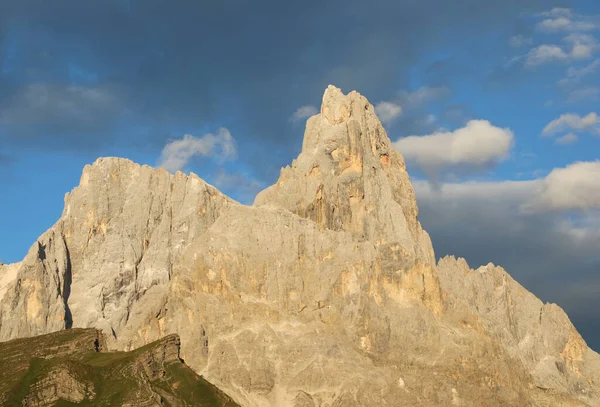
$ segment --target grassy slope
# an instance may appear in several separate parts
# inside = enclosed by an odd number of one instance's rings
[[[181,362],[171,362],[164,366],[166,373],[165,377],[152,381],[144,377],[138,363],[140,357],[157,346],[160,340],[130,352],[95,352],[93,342],[95,335],[95,330],[79,330],[73,329],[52,334],[0,343],[0,401],[4,397],[5,405],[20,406],[23,399],[30,391],[31,385],[46,377],[50,371],[59,369],[66,371],[80,383],[92,383],[96,396],[76,404],[61,400],[55,406],[120,406],[127,402],[145,398],[149,400],[152,392],[159,394],[166,406],[179,405],[215,407],[236,406],[229,398]]]

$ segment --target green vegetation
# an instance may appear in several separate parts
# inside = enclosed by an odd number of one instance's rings
[[[104,406],[143,405],[227,407],[237,406],[228,397],[184,364],[178,357],[178,338],[173,335],[130,352],[97,352],[98,334],[94,329],[73,329],[52,334],[0,343],[0,405],[5,406]]]

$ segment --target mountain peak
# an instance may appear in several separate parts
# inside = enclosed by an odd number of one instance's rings
[[[356,91],[352,91],[348,94],[344,94],[341,89],[330,84],[325,90],[322,98],[322,102],[319,114],[309,118],[303,144],[303,150],[314,148],[321,138],[323,131],[315,133],[307,131],[313,122],[318,122],[320,130],[324,130],[353,121],[366,124],[368,121],[373,126],[382,126],[376,115],[373,107],[366,98]],[[341,135],[338,131],[331,135]]]
[[[346,95],[342,92],[342,90],[330,84],[325,91],[322,99],[321,114],[328,119],[331,124],[338,124],[349,119],[350,115],[350,106],[353,99],[357,99],[356,96],[362,97],[358,93],[354,92],[350,94]]]
[[[313,220],[326,229],[350,231],[359,241],[381,239],[391,242],[397,242],[408,251],[434,265],[433,253],[429,239],[417,220],[418,211],[415,195],[408,175],[403,157],[394,148],[372,106],[366,98],[355,91],[345,94],[337,87],[330,85],[324,92],[321,113],[308,119],[301,153],[291,166],[282,169],[278,182],[260,193],[255,200],[255,206],[267,205],[284,208],[296,214]]]

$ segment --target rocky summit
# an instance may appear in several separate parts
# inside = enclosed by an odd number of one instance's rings
[[[104,331],[108,349],[122,351],[134,350],[174,332],[181,337],[181,356],[188,365],[243,406],[313,407],[320,406],[600,406],[600,356],[590,349],[557,305],[542,303],[500,268],[490,264],[473,271],[464,260],[446,256],[437,263],[429,236],[419,224],[416,200],[403,157],[394,148],[367,98],[329,86],[324,93],[321,111],[307,122],[301,154],[282,171],[276,184],[259,193],[252,207],[235,202],[195,175],[172,174],[123,159],[103,157],[84,169],[79,186],[66,196],[62,217],[34,243],[22,263],[0,266],[0,340],[7,340],[74,328],[94,328]]]

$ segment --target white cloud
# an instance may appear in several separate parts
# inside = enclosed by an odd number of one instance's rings
[[[397,140],[394,145],[406,159],[414,162],[423,170],[428,173],[435,172],[444,167],[459,166],[482,167],[505,160],[508,156],[514,137],[512,131],[493,126],[490,122],[483,120],[470,120],[465,127],[451,132],[439,132],[424,136],[410,136]]]
[[[531,37],[526,37],[522,35],[515,35],[509,39],[509,43],[511,46],[516,48],[532,44],[533,40]]]
[[[510,275],[545,301],[556,302],[572,316],[579,311],[579,318],[595,318],[598,289],[585,296],[585,302],[581,302],[581,293],[574,290],[563,296],[561,291],[568,285],[589,283],[590,277],[597,276],[600,263],[598,252],[600,245],[600,218],[592,212],[569,214],[568,218],[562,212],[527,212],[520,210],[521,206],[535,197],[536,191],[543,186],[544,179],[524,181],[476,182],[453,184],[444,184],[438,189],[432,188],[428,181],[413,181],[419,207],[419,217],[423,226],[429,233],[434,244],[437,258],[449,254],[465,257],[473,268],[491,261],[506,268]]]
[[[579,44],[574,44],[570,54],[570,57],[572,57],[572,59],[582,60],[583,59],[588,59],[592,57],[594,50],[594,48],[590,45],[577,43]]]
[[[427,181],[413,181],[419,205],[427,211],[435,206],[442,218],[435,221],[439,224],[455,225],[466,222],[491,232],[492,228],[487,227],[492,223],[518,232],[526,219],[537,219],[538,227],[540,221],[548,226],[554,231],[578,240],[593,236],[600,242],[600,181],[600,160],[591,162],[577,162],[562,168],[555,168],[546,177],[521,181],[492,181],[488,182],[474,181],[451,183],[444,183],[436,189]],[[576,213],[580,216],[564,216]]]
[[[590,59],[599,48],[597,40],[592,36],[585,34],[573,33],[563,38],[564,46],[552,44],[545,44],[532,48],[525,57],[525,66],[530,68],[544,64],[554,62],[571,62]]]
[[[565,145],[574,143],[578,140],[578,136],[572,132],[567,134],[556,139],[555,141],[557,144],[561,144]]]
[[[537,190],[534,198],[522,207],[528,211],[536,212],[557,211],[578,210],[583,211],[600,208],[600,161],[592,162],[576,162],[564,168],[557,168],[551,171]]]
[[[292,116],[292,121],[295,121],[294,122],[306,119],[318,113],[318,109],[316,107],[309,105],[305,106],[303,106],[297,109]]]
[[[584,131],[595,130],[596,132],[600,131],[600,117],[594,112],[592,112],[587,115],[582,117],[576,114],[571,113],[562,115],[558,118],[550,122],[542,131],[542,135],[547,136],[560,132],[570,130],[577,130]]]
[[[589,16],[583,15],[573,12],[573,10],[565,8],[553,8],[553,9],[537,14],[537,16],[544,19],[536,24],[536,26],[539,30],[547,32],[566,32],[591,31],[600,28],[600,22],[596,16],[590,15]]]
[[[578,43],[573,45],[570,51],[566,51],[558,45],[549,45],[545,44],[534,48],[527,54],[525,65],[528,67],[533,67],[552,62],[567,62],[575,60],[580,60],[587,59],[591,57],[594,49],[591,45]]]
[[[379,102],[375,107],[375,111],[379,118],[383,123],[389,123],[399,117],[402,113],[402,107],[396,103],[390,102]]]
[[[542,17],[549,17],[556,18],[565,17],[569,18],[574,15],[573,11],[568,8],[564,8],[556,7],[546,11],[537,14]]]
[[[557,31],[566,31],[570,32],[577,31],[589,31],[597,29],[599,26],[596,22],[592,21],[580,20],[573,20],[567,17],[558,17],[556,18],[552,18],[546,19],[537,24],[537,28],[544,31],[556,32]]]
[[[537,66],[546,63],[556,61],[563,61],[568,59],[569,55],[560,47],[556,45],[549,45],[545,44],[534,48],[527,55],[525,64],[530,67]]]
[[[584,44],[593,46],[597,45],[597,39],[593,36],[589,34],[577,33],[572,33],[563,38],[563,42],[575,44]]]
[[[565,37],[562,41],[568,44],[572,44],[571,55],[573,59],[589,59],[598,48],[598,42],[595,37],[587,34],[574,33]]]
[[[186,134],[182,139],[172,140],[167,143],[162,151],[158,166],[163,168],[170,172],[174,172],[183,169],[188,163],[191,158],[195,156],[213,156],[220,159],[233,159],[237,155],[235,142],[229,131],[225,128],[221,128],[217,135],[207,134],[199,138]]]
[[[566,266],[572,267],[574,272],[583,268],[574,267],[573,259],[578,259],[578,264],[582,265],[597,256],[597,248],[600,244],[599,211],[591,211],[566,195],[573,192],[589,206],[598,205],[598,198],[586,191],[582,177],[573,174],[557,182],[555,169],[547,178],[520,181],[470,182],[444,184],[435,189],[427,181],[413,181],[419,207],[421,222],[435,243],[437,255],[454,254],[459,255],[476,264],[486,264],[490,261],[503,265],[514,276],[534,275],[538,276],[564,272]],[[545,201],[548,193],[567,197],[568,201]],[[597,271],[598,260],[595,265],[590,263],[590,271]],[[568,217],[562,212],[569,209],[581,212],[569,212]],[[547,185],[553,185],[551,192],[547,192]]]
[[[589,64],[581,68],[574,67],[570,67],[567,71],[566,78],[565,78],[558,82],[558,86],[567,86],[578,83],[585,77],[596,72],[597,68],[600,67],[600,59],[597,59]]]
[[[600,186],[600,161],[592,162],[576,162],[564,168],[555,168],[546,177],[521,181],[492,181],[488,182],[474,181],[441,184],[440,188],[433,188],[428,181],[412,181],[420,206],[423,202],[441,207],[439,211],[449,216],[444,222],[460,221],[459,217],[452,216],[456,210],[465,211],[464,216],[467,218],[480,212],[488,217],[482,224],[486,224],[494,215],[495,210],[502,206],[504,214],[498,217],[507,224],[515,222],[513,226],[517,228],[520,222],[519,218],[555,213],[552,218],[555,225],[575,236],[591,232],[590,228],[595,229],[596,236],[600,238],[600,229],[596,229],[600,222]],[[560,213],[579,212],[581,217],[565,217]],[[504,215],[512,212],[512,218]]]

